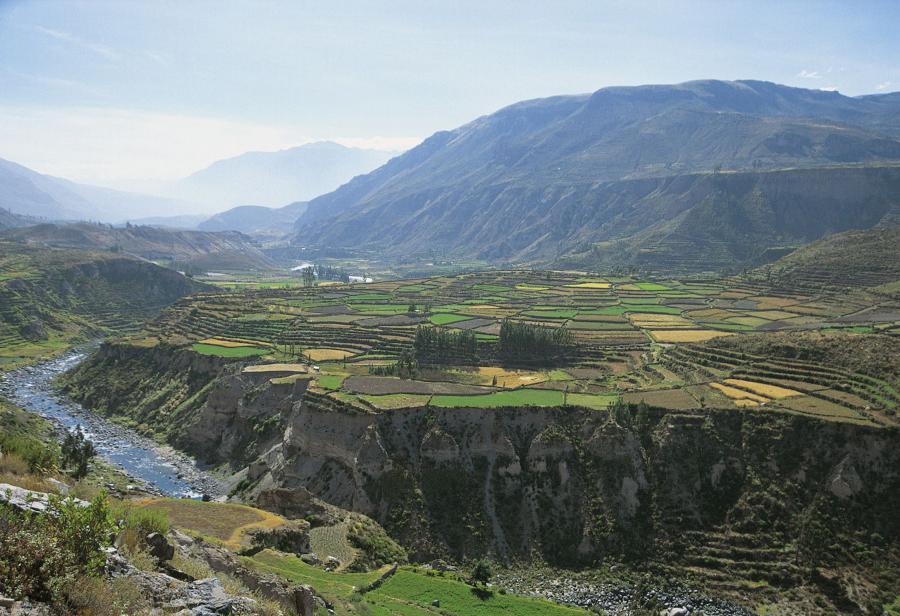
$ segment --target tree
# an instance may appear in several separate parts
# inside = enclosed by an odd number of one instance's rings
[[[313,267],[307,267],[302,269],[303,283],[303,287],[311,287],[315,286],[316,277],[315,272]]]
[[[92,442],[85,438],[82,428],[79,424],[75,430],[67,433],[64,439],[61,450],[61,460],[63,468],[72,468],[71,474],[76,479],[82,478],[87,475],[89,461],[96,455],[96,450]]]
[[[471,580],[476,583],[480,583],[487,584],[493,576],[493,571],[490,562],[485,559],[481,559],[474,566],[471,573]]]
[[[565,327],[554,328],[530,323],[518,322],[505,319],[501,325],[499,339],[499,354],[505,361],[517,363],[537,363],[548,364],[567,352],[574,343],[574,338],[570,330]]]

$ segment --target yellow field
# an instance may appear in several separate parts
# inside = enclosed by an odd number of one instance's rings
[[[769,402],[769,398],[719,383],[710,383],[709,385],[714,388],[717,389],[730,398],[734,400],[750,400],[759,403]]]
[[[795,390],[778,386],[737,379],[725,379],[725,383],[748,389],[757,394],[772,399],[779,399],[796,396],[804,395],[803,393]]]
[[[294,363],[274,363],[272,364],[262,364],[245,367],[242,372],[247,373],[283,372],[292,372],[305,373],[307,369],[306,365]]]
[[[547,373],[518,370],[509,370],[499,367],[480,367],[478,370],[479,376],[483,376],[483,384],[491,384],[496,376],[496,384],[501,387],[507,388],[511,388],[543,382],[549,379]]]
[[[216,503],[185,499],[154,498],[141,502],[139,506],[166,511],[172,525],[187,530],[217,539],[233,549],[239,549],[244,542],[244,534],[249,530],[255,528],[274,528],[285,523],[285,518],[272,513],[244,505],[228,503]]]
[[[304,354],[314,361],[340,360],[353,355],[354,353],[349,351],[331,348],[314,348],[304,350]]]
[[[258,341],[254,341],[238,339],[207,338],[199,341],[199,344],[205,344],[230,348],[252,346],[257,346],[259,345]]]
[[[803,297],[791,298],[778,297],[760,296],[755,297],[750,298],[757,302],[757,307],[762,310],[773,309],[777,309],[800,303],[808,298]]]
[[[612,286],[611,283],[605,282],[583,282],[581,283],[564,285],[567,287],[570,288],[602,289],[608,289]]]
[[[631,313],[627,316],[635,326],[643,328],[682,328],[680,327],[691,328],[696,327],[696,323],[678,315],[646,313]]]
[[[700,342],[723,336],[735,335],[731,332],[727,332],[708,330],[652,330],[648,332],[654,341],[662,343],[681,343]]]

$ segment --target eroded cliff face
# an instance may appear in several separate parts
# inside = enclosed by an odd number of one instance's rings
[[[305,489],[331,503],[371,515],[418,557],[470,558],[489,552],[501,558],[541,557],[560,564],[585,564],[605,558],[651,560],[679,566],[718,567],[721,552],[737,548],[747,577],[788,585],[817,563],[836,563],[863,550],[894,559],[900,528],[898,520],[898,432],[749,411],[709,411],[699,414],[646,410],[619,415],[579,409],[406,409],[375,414],[321,407],[309,396],[295,404],[285,423],[284,438],[257,462],[253,476],[257,493],[275,486]]]
[[[103,350],[69,379],[85,401],[107,401],[106,412],[132,413],[165,427],[169,441],[210,463],[228,463],[241,472],[243,495],[275,508],[290,489],[373,517],[410,550],[412,559],[466,559],[488,554],[508,560],[537,558],[563,566],[627,560],[652,565],[667,573],[697,575],[724,583],[790,585],[809,579],[812,571],[854,570],[879,583],[897,583],[900,559],[900,432],[754,410],[675,412],[633,407],[615,412],[570,408],[447,409],[421,408],[368,413],[307,390],[305,380],[283,385],[240,372],[239,365],[209,363],[186,351],[132,348]],[[126,381],[119,386],[125,401],[112,408],[115,393],[100,378]]]
[[[274,383],[265,375],[242,373],[242,363],[166,346],[145,347],[106,343],[90,358],[64,377],[62,384],[68,394],[91,409],[124,419],[146,432],[154,434],[208,464],[225,464],[237,471],[282,439],[283,419],[289,415],[295,402],[302,400],[308,381],[303,379],[283,384]]]

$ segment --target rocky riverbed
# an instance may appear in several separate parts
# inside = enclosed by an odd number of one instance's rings
[[[648,609],[655,613],[671,616],[752,616],[754,612],[734,603],[718,598],[711,597],[698,590],[680,586],[664,589],[654,585],[631,584],[625,581],[605,581],[581,574],[570,575],[564,572],[542,571],[530,571],[519,572],[514,570],[500,573],[494,578],[494,584],[519,594],[537,596],[561,603],[574,605],[612,616],[628,616],[641,607],[646,614]]]
[[[15,370],[0,375],[0,393],[22,408],[47,418],[63,430],[72,430],[79,426],[94,444],[100,456],[123,471],[138,488],[153,494],[198,498],[204,494],[214,499],[227,493],[224,481],[198,467],[192,458],[167,446],[163,446],[68,399],[53,387],[54,378],[75,366],[87,356],[83,351],[73,351],[59,357]]]

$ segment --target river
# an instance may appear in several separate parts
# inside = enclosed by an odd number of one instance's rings
[[[123,470],[132,478],[135,485],[152,493],[171,496],[198,498],[205,494],[215,498],[225,494],[225,487],[222,481],[198,467],[192,458],[143,436],[132,430],[117,424],[69,399],[61,392],[55,390],[52,383],[55,377],[74,367],[87,356],[84,351],[73,351],[59,357],[0,374],[0,393],[20,407],[44,417],[63,429],[73,430],[80,425],[86,436],[94,443],[99,456]]]

